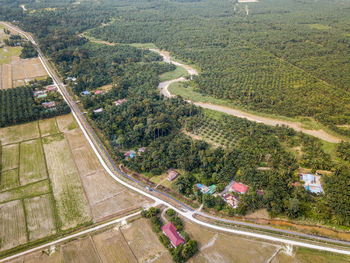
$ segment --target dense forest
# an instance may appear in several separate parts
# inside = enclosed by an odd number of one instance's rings
[[[322,143],[318,140],[284,127],[270,127],[234,117],[214,117],[179,98],[165,99],[158,93],[159,74],[174,70],[174,66],[163,63],[158,55],[127,45],[131,43],[154,43],[159,47],[168,50],[186,62],[196,64],[200,69],[200,75],[189,83],[200,91],[221,98],[225,98],[247,108],[290,116],[309,116],[345,134],[349,130],[335,125],[349,124],[350,110],[348,85],[349,61],[349,3],[342,1],[318,1],[268,0],[247,5],[226,1],[161,0],[107,1],[83,1],[79,4],[68,1],[15,1],[5,0],[0,9],[0,19],[12,21],[35,35],[43,51],[49,56],[88,112],[88,116],[110,142],[117,160],[132,169],[152,177],[172,168],[181,170],[182,174],[173,185],[173,190],[218,211],[222,210],[230,214],[242,214],[266,207],[272,216],[285,215],[291,218],[309,218],[331,224],[350,225],[349,217],[350,205],[345,189],[349,188],[349,164],[345,161],[341,165],[323,150]],[[194,187],[194,183],[216,184],[219,193],[233,178],[249,185],[249,192],[242,197],[239,207],[235,210],[229,208],[220,196],[203,195]],[[323,176],[325,194],[313,195],[300,185],[292,184],[298,181],[297,170],[300,166],[306,168],[331,170],[335,175]],[[181,131],[194,132],[214,123],[219,130],[229,134],[229,145],[215,147],[202,140],[194,140]],[[344,160],[348,160],[349,145],[342,142],[335,153]],[[111,45],[93,43],[81,35],[87,29],[89,36],[119,44]],[[125,152],[144,146],[147,150],[131,159],[125,159]],[[106,84],[111,84],[111,89],[97,95],[93,91]],[[337,14],[338,20],[326,15],[324,10]],[[25,12],[18,6],[25,3],[29,12]],[[86,90],[92,93],[85,95],[81,93]],[[260,165],[268,169],[259,171]],[[263,194],[258,196],[258,190],[263,190]],[[124,98],[123,103],[114,103]]]
[[[28,86],[19,87],[5,90],[0,90],[0,127],[3,127],[13,125],[56,116],[69,113],[70,109],[61,96],[57,91],[52,91],[43,99],[34,98],[34,92],[40,90],[44,90],[44,86],[52,83],[51,77],[46,80],[36,81],[37,80],[32,81]],[[49,109],[44,107],[42,103],[55,101],[56,105],[55,107]]]

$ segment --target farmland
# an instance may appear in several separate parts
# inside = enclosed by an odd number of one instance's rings
[[[7,89],[25,85],[29,81],[35,79],[41,79],[46,77],[47,73],[41,63],[39,58],[35,58],[23,59],[19,57],[23,48],[20,47],[5,46],[0,49],[0,89]],[[3,26],[0,30],[0,41],[8,37],[4,32]]]

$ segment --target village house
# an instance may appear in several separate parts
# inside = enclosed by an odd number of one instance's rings
[[[56,105],[55,101],[50,101],[52,102],[46,102],[42,103],[42,106],[46,108],[52,108],[56,106]]]
[[[95,113],[100,113],[104,111],[104,109],[102,108],[100,108],[93,111]]]
[[[145,152],[146,151],[146,147],[142,147],[138,149],[138,153],[141,154]]]
[[[247,190],[248,190],[248,186],[239,182],[234,182],[231,189],[233,191],[240,194],[246,194]]]
[[[95,90],[94,93],[96,95],[102,95],[105,93],[103,91],[99,90]]]
[[[316,193],[316,194],[324,192],[321,184],[321,177],[317,175],[309,174],[299,174],[300,180],[303,181],[304,181],[304,186],[306,190],[311,192],[312,193]]]
[[[39,90],[37,91],[36,91],[33,93],[34,97],[37,97],[41,95],[45,95],[47,93],[45,91]]]
[[[45,87],[46,91],[50,91],[48,92],[53,91],[57,88],[53,85],[49,85]]]
[[[204,194],[211,194],[215,193],[216,189],[216,185],[212,185],[208,187],[204,185],[197,183],[199,184],[196,184],[197,189],[198,189]]]
[[[88,91],[84,91],[80,93],[82,94],[80,95],[85,96],[90,95],[90,92]]]
[[[229,193],[222,195],[223,198],[227,204],[233,208],[237,208],[239,203],[239,198]]]
[[[131,158],[131,159],[135,157],[136,153],[134,150],[131,150],[129,151],[124,154],[125,159],[127,159]]]
[[[179,175],[179,174],[176,170],[172,169],[169,169],[167,172],[168,176],[168,178],[167,176],[168,181],[172,181],[178,177]]]
[[[116,101],[114,101],[114,103],[117,107],[118,106],[127,101],[126,99],[119,99]]]
[[[184,243],[184,239],[181,236],[177,231],[175,225],[171,222],[168,223],[162,227],[162,230],[164,234],[168,237],[171,243],[175,248],[180,245]]]

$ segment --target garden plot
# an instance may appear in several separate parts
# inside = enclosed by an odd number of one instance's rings
[[[25,217],[22,203],[19,199],[15,201],[9,202],[4,204],[0,204],[0,240],[2,241],[0,247],[0,251],[6,250],[27,242],[26,236],[26,232]]]
[[[24,200],[25,209],[26,213],[27,221],[27,226],[29,234],[29,239],[30,241],[39,239],[56,233],[56,228],[53,209],[49,194],[39,196],[32,198]]]
[[[150,261],[155,262],[173,262],[168,252],[165,247],[161,244],[156,235],[152,230],[149,222],[145,219],[141,219],[133,222],[129,225],[121,227],[121,231],[133,252],[139,262],[146,262]]]
[[[18,168],[19,162],[19,145],[17,144],[13,144],[11,145],[3,146],[2,149],[2,171],[9,170],[13,169]]]
[[[43,138],[44,148],[49,174],[52,183],[52,187],[61,224],[62,230],[66,230],[87,222],[91,221],[91,214],[75,165],[68,145],[63,135],[61,134],[56,135]]]
[[[63,247],[62,250],[64,262],[75,263],[97,263],[101,262],[97,253],[95,250],[93,243],[90,237],[87,237],[82,239],[71,242]]]
[[[46,179],[47,178],[47,174],[44,155],[43,153],[42,144],[40,138],[35,140],[28,141],[20,143],[20,172],[19,170],[20,177],[20,181],[21,185],[25,185],[31,183]]]
[[[63,258],[61,253],[59,252],[61,251],[57,251],[52,254],[48,255],[44,253],[41,251],[25,256],[24,259],[24,261],[18,261],[21,263],[61,263],[63,262]],[[10,263],[14,263],[16,262],[12,262]]]
[[[0,173],[0,191],[4,191],[9,189],[14,188],[19,186],[18,169],[12,169],[14,170],[9,170],[1,172]]]
[[[104,263],[127,262],[133,263],[134,262],[138,262],[133,253],[129,247],[122,234],[119,230],[113,229],[100,233],[92,237],[95,244],[97,250],[101,258]]]
[[[55,117],[50,119],[46,119],[42,120],[39,121],[39,125],[41,134],[41,136],[45,136],[52,135],[59,133],[59,131],[57,125]]]
[[[16,143],[37,138],[41,135],[39,135],[38,123],[36,121],[30,123],[13,126],[0,129],[0,139],[2,143],[3,146],[9,144]]]

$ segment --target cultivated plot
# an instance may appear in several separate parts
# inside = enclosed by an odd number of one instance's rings
[[[57,126],[56,119],[55,118],[52,118],[48,119],[40,120],[39,123],[40,130],[41,136],[45,136],[52,135],[59,133],[59,131]]]
[[[101,262],[97,253],[94,248],[93,243],[90,237],[86,237],[86,238],[81,239],[70,243],[63,247],[63,257],[65,262],[76,263],[97,263]]]
[[[104,263],[127,262],[134,263],[138,262],[136,258],[133,253],[129,247],[122,234],[119,229],[112,229],[105,232],[100,233],[93,236],[93,240],[95,244],[97,250],[101,258]]]
[[[46,179],[47,178],[47,174],[44,155],[42,147],[41,139],[35,139],[37,140],[32,140],[20,143],[20,181],[21,185],[24,185]]]
[[[61,253],[59,252],[61,251],[56,251],[53,253],[49,255],[40,251],[41,252],[37,252],[24,257],[24,260],[22,261],[18,261],[21,263],[61,263],[63,262],[63,258]],[[16,262],[11,262],[14,263]]]
[[[0,251],[1,251],[17,246],[21,244],[26,243],[27,239],[26,238],[26,230],[25,217],[22,203],[19,199],[15,201],[9,202],[4,204],[0,204],[0,238],[1,242],[0,247]]]
[[[57,122],[59,130],[62,132],[66,132],[78,128],[78,125],[72,115],[73,114],[66,114],[68,115],[64,115],[56,117]]]
[[[30,241],[42,238],[56,233],[56,227],[54,217],[54,213],[51,200],[50,199],[50,194],[39,196],[27,199],[24,200],[25,210],[26,212],[27,226],[29,234],[29,239]]]
[[[32,122],[25,124],[19,125],[3,128],[0,129],[0,139],[1,141],[3,146],[7,144],[17,143],[23,141],[34,139],[40,137],[39,133],[38,124],[37,122]]]
[[[168,252],[158,239],[156,234],[152,230],[148,220],[144,219],[140,219],[131,223],[130,225],[121,227],[121,230],[125,238],[133,252],[139,262],[145,262],[150,261],[155,262],[173,262]]]
[[[12,188],[18,187],[19,185],[18,169],[12,169],[14,170],[9,170],[0,172],[0,191],[3,191],[8,190]]]
[[[17,144],[13,144],[11,145],[3,146],[2,149],[2,171],[9,170],[13,169],[18,168],[19,162],[19,145]]]
[[[75,165],[68,145],[63,135],[61,134],[56,135],[43,138],[44,148],[49,174],[55,199],[62,230],[66,230],[87,222],[91,221],[91,214]]]

